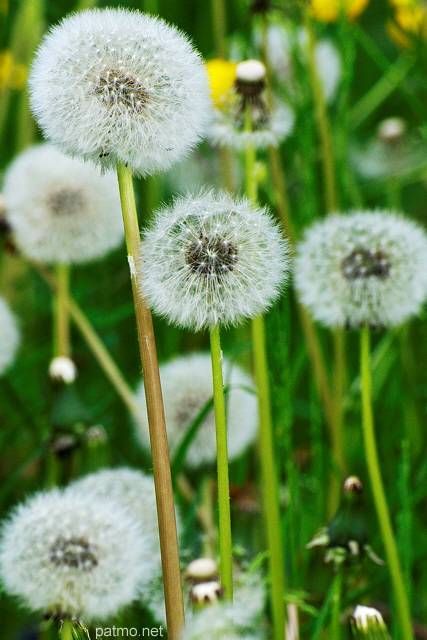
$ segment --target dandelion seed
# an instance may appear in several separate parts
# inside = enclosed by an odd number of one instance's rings
[[[238,150],[251,146],[258,148],[265,148],[269,146],[276,146],[290,134],[294,121],[292,110],[274,96],[269,102],[266,95],[266,71],[264,65],[256,60],[248,60],[240,63],[236,66],[234,84],[231,90],[227,89],[222,95],[215,94],[216,107],[212,107],[211,118],[207,131],[207,137],[213,145],[231,147]],[[211,84],[216,90],[219,85],[215,75],[219,71],[212,66],[210,70]],[[250,113],[251,129],[247,127],[245,114],[248,109]]]
[[[309,308],[316,319],[329,327],[344,326],[359,327],[365,325],[389,327],[400,324],[419,311],[427,295],[427,235],[415,222],[389,211],[366,211],[340,215],[333,215],[311,227],[297,249],[297,257],[295,263],[295,285],[302,303]]]
[[[165,413],[171,456],[176,452],[194,421],[202,410],[212,398],[212,370],[210,354],[197,353],[177,358],[161,366],[160,373],[164,394]],[[226,398],[228,413],[228,452],[230,460],[235,459],[252,443],[256,436],[258,424],[257,415],[257,400],[255,394],[250,393],[253,383],[250,377],[239,367],[227,360],[224,362],[225,382],[230,388]],[[212,407],[204,418],[186,453],[185,464],[191,468],[196,468],[215,462],[216,444],[214,411]],[[148,418],[145,406],[144,387],[142,382],[135,395],[141,411],[141,420],[135,425],[137,438],[145,449],[149,450]]]
[[[14,361],[20,340],[19,332],[16,320],[5,301],[0,297],[0,375],[2,375]]]
[[[11,226],[14,239],[21,252],[31,259],[45,263],[80,263],[100,258],[123,241],[123,230],[117,182],[113,174],[101,175],[95,167],[63,155],[51,144],[42,144],[30,148],[18,156],[9,167],[5,175],[4,192],[7,219]]]
[[[254,206],[246,199],[235,199],[225,192],[202,192],[196,197],[187,196],[176,200],[172,206],[158,212],[154,224],[145,234],[143,245],[143,266],[145,273],[141,274],[141,294],[156,313],[185,328],[196,330],[213,327],[218,324],[235,324],[264,312],[278,295],[286,278],[288,266],[287,244],[266,209]]]
[[[144,175],[167,169],[199,141],[207,118],[209,102],[206,72],[198,54],[183,34],[156,17],[121,9],[94,9],[69,16],[49,32],[38,50],[30,75],[31,107],[47,138],[62,148],[64,152],[98,163],[103,167],[114,167],[119,163],[127,164],[135,174]]]
[[[20,598],[29,609],[43,613],[83,617],[89,620],[101,620],[116,613],[121,607],[130,603],[137,597],[140,577],[149,561],[144,551],[144,537],[134,519],[114,501],[82,494],[54,490],[47,493],[39,493],[17,507],[3,525],[0,540],[0,575],[7,592]]]

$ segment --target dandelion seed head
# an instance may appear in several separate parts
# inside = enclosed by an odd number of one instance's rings
[[[104,168],[115,167],[117,163],[126,163],[134,173],[144,175],[165,170],[187,153],[200,139],[208,116],[209,98],[206,72],[198,54],[183,33],[156,17],[122,9],[93,9],[70,15],[48,33],[37,52],[30,75],[31,105],[36,118],[48,139],[61,147],[64,152],[99,164]]]
[[[427,237],[423,229],[414,222],[390,211],[366,211],[340,215],[333,215],[311,227],[297,249],[297,257],[295,263],[295,283],[301,302],[309,308],[315,318],[327,326],[351,326],[358,327],[365,325],[389,327],[400,324],[419,311],[427,295]]]
[[[2,527],[0,541],[0,575],[6,591],[16,596],[31,610],[62,615],[82,616],[89,620],[101,620],[116,613],[123,606],[132,602],[138,596],[138,583],[148,559],[144,556],[145,540],[133,517],[116,503],[104,498],[95,499],[90,495],[53,490],[49,492],[37,494],[16,508]]]
[[[0,375],[4,374],[5,372],[14,361],[18,348],[20,340],[20,336],[17,323],[14,315],[10,310],[7,302],[0,297],[0,371]]]
[[[164,396],[165,414],[170,450],[173,456],[194,421],[202,410],[212,398],[213,386],[210,353],[195,353],[186,356],[182,356],[160,366],[160,374]],[[224,385],[231,387],[226,396],[228,440],[228,451],[230,461],[240,455],[254,441],[257,430],[257,397],[249,391],[254,388],[251,378],[238,366],[225,359],[223,364],[224,372]],[[187,450],[185,464],[192,469],[214,463],[216,449],[214,412],[212,407],[204,418],[195,437]],[[135,425],[137,438],[145,449],[149,451],[149,435],[143,383],[137,389],[137,400],[141,410],[140,424]]]
[[[159,212],[151,228],[145,234],[142,248],[144,271],[141,275],[141,293],[155,312],[184,328],[198,330],[220,324],[235,324],[264,312],[277,296],[286,278],[288,267],[288,248],[276,224],[265,209],[254,206],[246,199],[235,199],[225,192],[202,192],[196,197],[187,196],[176,200],[172,206]]]
[[[49,374],[52,379],[57,381],[61,381],[67,384],[73,383],[77,376],[77,369],[75,364],[69,357],[63,356],[58,356],[53,359],[50,363],[49,368]]]
[[[19,155],[8,168],[5,175],[4,190],[7,219],[11,226],[15,242],[25,256],[43,263],[80,263],[101,258],[109,251],[117,247],[123,241],[123,229],[117,180],[113,174],[101,175],[98,169],[82,161],[67,157],[50,144],[41,144],[30,148]]]
[[[362,605],[357,605],[354,610],[351,622],[354,627],[360,631],[365,632],[370,632],[374,634],[378,633],[381,630],[386,630],[386,626],[380,612],[375,608]]]

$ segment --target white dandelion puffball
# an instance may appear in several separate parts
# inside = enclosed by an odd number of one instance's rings
[[[20,342],[20,336],[17,323],[14,315],[10,310],[8,305],[4,299],[0,298],[0,376],[4,373],[13,362]]]
[[[416,223],[390,211],[363,211],[340,215],[333,215],[311,227],[297,248],[297,257],[295,263],[295,285],[302,303],[309,308],[315,319],[329,327],[346,326],[360,327],[364,325],[388,327],[398,325],[419,311],[427,295],[427,234]]]
[[[195,353],[176,358],[160,366],[160,374],[164,398],[165,417],[171,454],[173,456],[196,418],[213,396],[212,368],[210,353]],[[257,401],[255,393],[250,393],[254,387],[251,377],[238,366],[226,359],[223,364],[224,374],[224,385],[229,388],[226,398],[228,441],[228,452],[230,461],[240,455],[254,440],[256,436],[258,423]],[[214,411],[212,406],[202,422],[187,451],[185,463],[188,467],[195,468],[208,464],[214,464],[216,457],[216,444]],[[140,407],[141,417],[139,424],[135,426],[138,439],[146,450],[150,449],[148,424],[143,383],[141,383],[135,396]]]
[[[101,175],[99,169],[91,165],[63,155],[51,144],[42,144],[27,149],[14,160],[6,172],[4,186],[7,219],[12,229],[14,240],[22,253],[29,258],[44,263],[82,263],[100,258],[120,244],[124,235],[117,178],[112,173]]]
[[[88,159],[105,167],[126,163],[135,174],[145,175],[167,169],[199,141],[208,115],[209,99],[207,76],[199,55],[193,48],[186,36],[160,19],[134,11],[119,9],[93,9],[70,15],[48,33],[37,52],[30,74],[30,98],[32,110],[46,137],[60,146],[66,153]]]
[[[90,620],[101,620],[115,614],[121,607],[130,603],[138,596],[139,580],[150,560],[145,553],[145,540],[134,518],[114,501],[82,493],[70,492],[64,493],[56,489],[46,493],[39,493],[17,507],[3,525],[0,538],[0,576],[6,592],[20,597],[24,604],[33,610],[52,614],[65,614]]]
[[[142,247],[143,272],[141,276],[141,294],[155,312],[182,327],[195,330],[212,327],[218,324],[233,325],[264,312],[278,295],[286,279],[288,268],[288,247],[278,227],[266,209],[255,206],[247,199],[237,199],[224,192],[207,191],[195,196],[185,196],[176,200],[172,205],[158,212],[151,228],[146,232]]]

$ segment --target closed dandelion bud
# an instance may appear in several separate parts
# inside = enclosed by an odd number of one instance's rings
[[[217,325],[234,325],[263,313],[277,297],[287,277],[288,265],[288,247],[278,227],[266,209],[255,206],[247,199],[237,199],[224,192],[213,193],[208,191],[194,197],[188,196],[177,199],[169,208],[159,211],[152,226],[145,234],[142,248],[143,260],[143,272],[141,276],[141,294],[155,313],[164,316],[171,322],[188,329],[199,330]]]
[[[325,562],[332,562],[336,567],[359,561],[367,554],[376,564],[383,564],[382,560],[378,558],[372,550],[368,542],[369,538],[366,519],[366,508],[363,501],[363,485],[356,476],[349,476],[343,484],[341,501],[338,510],[328,526],[321,529],[306,546],[306,548],[325,547]]]
[[[414,222],[390,211],[364,211],[350,213],[346,215],[332,215],[311,227],[297,248],[297,257],[295,263],[295,285],[301,302],[310,309],[315,319],[330,327],[348,326],[359,327],[366,325],[389,327],[399,325],[419,311],[427,295],[427,236],[423,229]]]
[[[49,374],[52,380],[69,384],[75,381],[77,374],[77,369],[73,361],[69,357],[63,356],[58,356],[51,361],[49,367]]]
[[[7,219],[11,226],[14,240],[21,252],[30,259],[44,263],[82,263],[100,258],[123,241],[123,227],[117,181],[114,174],[101,175],[98,169],[82,162],[65,156],[50,144],[42,144],[27,149],[15,159],[5,174],[4,191]]]
[[[374,608],[361,605],[357,605],[350,620],[353,637],[357,640],[390,640],[390,636],[382,616],[380,612]]]
[[[116,614],[120,608],[132,602],[137,596],[140,577],[150,560],[144,550],[144,538],[134,518],[115,502],[83,494],[63,493],[57,489],[46,493],[37,494],[15,509],[8,520],[3,524],[0,540],[0,575],[5,591],[20,598],[23,603],[32,610],[51,615],[65,616],[95,620],[101,620]]]
[[[187,450],[185,458],[185,466],[195,469],[210,464],[214,464],[216,459],[216,449],[215,422],[212,398],[212,368],[210,355],[206,353],[197,353],[180,357],[160,366],[160,374],[164,396],[164,404],[169,446],[173,457],[194,422],[206,407],[207,412]],[[228,416],[227,424],[228,436],[228,452],[230,461],[239,456],[255,439],[258,425],[257,401],[251,378],[239,367],[225,359],[224,366],[224,379],[227,390],[226,401]],[[149,431],[143,383],[141,383],[135,395],[140,408],[141,418],[135,426],[137,437],[146,450],[150,451]]]
[[[198,558],[189,563],[185,572],[184,577],[186,580],[193,584],[210,580],[217,579],[219,574],[217,562],[210,558]]]
[[[200,582],[192,586],[189,595],[190,600],[195,609],[204,607],[213,604],[222,598],[223,592],[219,582],[215,581],[209,581],[205,582]]]
[[[10,310],[8,304],[0,297],[0,375],[4,374],[7,369],[14,361],[20,340],[19,331],[15,317]]]
[[[217,91],[220,84],[216,77],[219,72],[219,65],[209,67],[211,83],[214,92],[215,108],[212,108],[211,118],[207,131],[207,136],[211,144],[226,147],[231,147],[238,150],[253,146],[259,148],[265,148],[269,146],[278,146],[280,142],[288,136],[292,129],[294,121],[293,112],[275,96],[267,98],[266,89],[266,69],[262,62],[255,60],[247,60],[236,64],[234,82],[230,89],[227,84],[222,95]]]
[[[199,141],[208,115],[209,99],[206,72],[198,54],[183,34],[160,19],[134,11],[119,9],[94,9],[70,15],[48,33],[38,51],[30,73],[30,98],[33,112],[47,138],[60,146],[64,152],[99,164],[104,168],[126,163],[134,173],[144,175],[167,169]]]

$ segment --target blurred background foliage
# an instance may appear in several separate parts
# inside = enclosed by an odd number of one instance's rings
[[[58,413],[59,397],[47,374],[52,352],[51,291],[42,277],[14,249],[5,233],[2,240],[0,290],[19,319],[23,339],[17,360],[0,382],[0,508],[2,515],[31,492],[44,487],[50,449],[48,436],[55,425],[57,434],[71,433],[75,447],[57,460],[64,481],[105,464],[139,466],[149,471],[150,463],[135,444],[129,414],[77,330],[73,328],[72,349],[79,373],[74,389],[82,405],[80,418]],[[426,106],[427,102],[427,45],[421,36],[412,46],[400,47],[390,36],[387,26],[394,9],[386,0],[373,0],[355,23],[314,23],[316,37],[328,37],[340,51],[343,68],[338,96],[329,107],[340,209],[396,207],[425,225],[427,204]],[[331,580],[331,569],[324,565],[321,552],[306,551],[305,545],[336,509],[336,496],[330,495],[330,478],[341,484],[346,474],[357,474],[366,485],[365,505],[371,533],[370,543],[381,556],[381,545],[371,501],[360,435],[357,334],[346,334],[343,437],[347,469],[339,469],[331,455],[330,441],[291,287],[267,316],[268,343],[278,465],[282,484],[284,538],[286,542],[288,583],[294,601],[320,607]],[[411,603],[420,638],[427,638],[427,561],[426,456],[427,396],[426,377],[427,333],[424,315],[401,329],[390,332],[376,331],[374,339],[374,396],[382,469],[403,563],[412,596]],[[29,113],[25,80],[32,54],[44,30],[72,10],[96,5],[92,2],[64,0],[0,1],[0,172],[18,152],[41,137]],[[133,389],[141,377],[127,260],[123,247],[99,262],[72,268],[72,292]],[[297,72],[304,91],[299,102],[294,130],[279,152],[287,177],[292,218],[297,237],[310,221],[326,213],[318,139],[308,71],[301,65]],[[236,556],[246,563],[264,548],[258,490],[256,451],[251,451],[231,465],[233,532]],[[405,120],[408,134],[419,150],[415,167],[411,163],[394,172],[384,171],[371,176],[356,172],[349,159],[356,148],[360,154],[374,138],[381,120],[397,116]],[[196,1],[124,0],[95,3],[100,7],[125,7],[156,13],[188,33],[206,60],[216,57],[210,3]],[[166,174],[136,182],[141,226],[149,219],[153,209],[201,178],[194,175],[195,165],[188,162]],[[390,614],[388,569],[367,563],[351,571],[344,599],[345,608],[363,600]],[[155,318],[159,361],[193,350],[208,348],[208,336],[178,330]],[[226,4],[229,41],[246,43],[247,51],[255,55],[251,33],[257,17],[246,0],[232,0]],[[195,492],[190,502],[177,492],[184,519],[184,549],[187,558],[196,557],[202,545],[194,504],[199,498],[197,477],[187,477]],[[15,602],[3,594],[0,600],[1,638],[30,638],[23,630],[36,620],[18,608]],[[223,351],[248,368],[250,364],[249,329],[245,326],[223,332]],[[317,328],[329,374],[333,378],[334,347],[331,332]],[[299,10],[293,1],[273,3],[275,16],[298,20]],[[128,627],[150,624],[150,615],[137,606],[125,616]],[[261,200],[274,205],[276,196],[268,173],[261,186]],[[301,612],[302,637],[311,637],[315,617]],[[102,425],[107,440],[89,440],[86,433],[92,425]],[[215,152],[204,142],[197,153],[209,163],[215,162]]]

